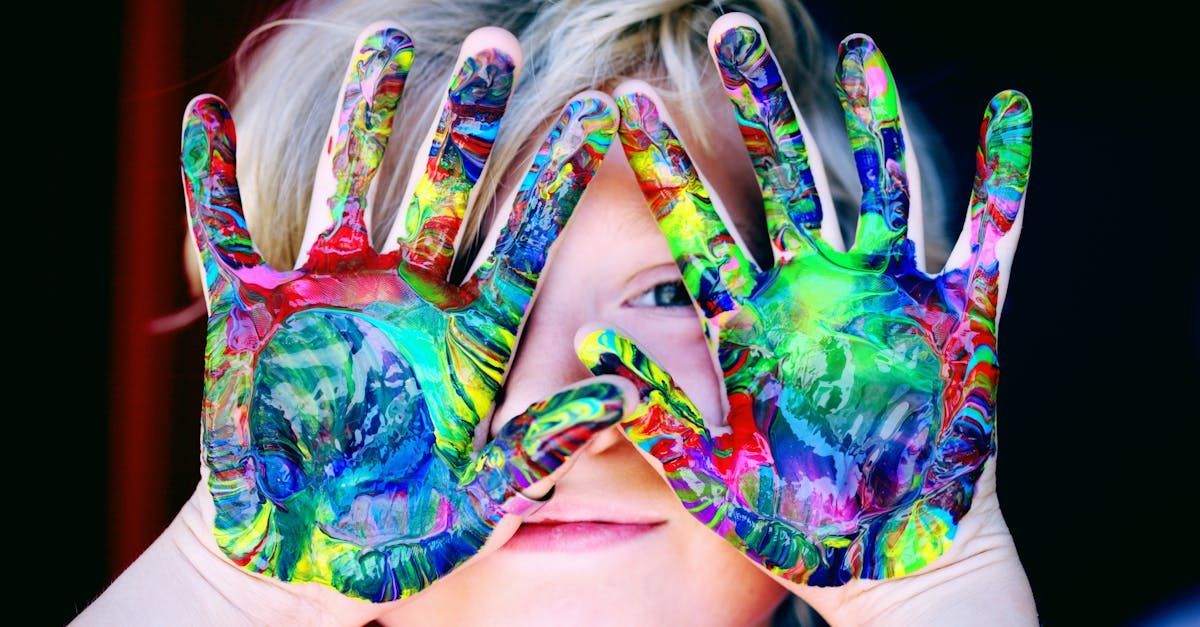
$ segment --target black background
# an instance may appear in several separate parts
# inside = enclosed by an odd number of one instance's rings
[[[884,50],[906,103],[918,104],[941,132],[951,159],[944,176],[966,209],[980,118],[991,95],[1007,87],[1024,91],[1034,107],[1034,156],[1024,226],[1005,305],[1001,337],[999,492],[1001,505],[1030,579],[1044,624],[1065,624],[1085,617],[1106,625],[1128,623],[1197,588],[1195,521],[1182,512],[1196,499],[1193,427],[1196,416],[1199,293],[1188,246],[1172,244],[1172,234],[1194,228],[1195,202],[1185,173],[1177,173],[1169,192],[1186,200],[1156,201],[1157,189],[1132,170],[1157,154],[1147,144],[1126,142],[1171,134],[1161,123],[1173,114],[1135,116],[1125,101],[1141,92],[1140,71],[1127,62],[1142,46],[1118,25],[1104,27],[1096,10],[1062,18],[1048,2],[956,3],[956,8],[892,2],[812,3],[808,6],[833,42],[854,31],[869,33]],[[19,449],[32,458],[11,475],[17,533],[9,536],[21,557],[18,567],[53,622],[67,622],[111,581],[105,566],[107,385],[117,108],[122,8],[92,4],[73,7],[13,50],[17,110],[8,116],[17,150],[32,162],[12,172],[10,248],[34,284],[30,308],[18,301],[9,306],[10,351],[32,385],[11,392],[30,400],[9,418],[27,430]],[[212,0],[186,3],[187,83],[162,87],[178,93],[180,105],[203,90],[223,93],[224,63],[242,37],[271,6]],[[170,453],[180,471],[171,505],[179,506],[195,482],[195,430],[187,430]],[[25,203],[42,221],[24,222]]]

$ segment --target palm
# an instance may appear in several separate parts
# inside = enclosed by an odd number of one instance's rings
[[[825,538],[854,536],[862,520],[884,514],[921,491],[921,479],[936,435],[942,387],[939,354],[919,322],[927,311],[888,277],[817,255],[793,260],[765,279],[768,285],[744,304],[728,330],[722,328],[719,354],[728,394],[744,396],[754,424],[737,421],[735,427],[752,426],[766,437],[772,452],[774,481],[786,483],[772,514],[786,513],[788,520]],[[743,464],[739,474],[758,473],[755,464]],[[758,322],[741,326],[742,317]]]
[[[599,160],[612,132],[611,113],[602,102],[579,100],[568,107],[534,161],[493,254],[465,285],[444,282],[465,200],[490,146],[511,85],[512,62],[492,49],[467,60],[452,86],[434,140],[436,149],[408,212],[410,234],[399,239],[395,250],[377,253],[367,241],[366,214],[368,189],[381,160],[412,55],[411,40],[396,28],[384,28],[361,38],[347,76],[331,142],[329,220],[294,271],[270,268],[252,242],[243,217],[235,170],[235,130],[222,100],[205,94],[190,102],[183,127],[182,170],[190,223],[205,278],[209,316],[202,440],[209,488],[216,506],[215,533],[218,546],[238,565],[288,581],[319,581],[355,597],[384,602],[416,593],[476,553],[505,513],[509,498],[553,470],[592,433],[619,417],[619,393],[610,386],[578,387],[534,405],[477,454],[474,429],[490,412],[547,252]],[[558,141],[570,129],[593,141],[579,144]],[[564,167],[576,177],[559,180]]]
[[[982,129],[979,167],[969,220],[971,250],[965,263],[933,277],[917,268],[914,243],[906,238],[908,192],[894,86],[881,55],[868,38],[842,48],[838,83],[865,194],[855,247],[843,253],[821,235],[823,214],[790,100],[764,42],[753,28],[732,29],[717,44],[717,59],[760,180],[776,264],[759,271],[724,226],[681,144],[661,119],[652,100],[638,93],[622,96],[622,140],[714,342],[729,401],[729,433],[711,435],[695,407],[645,353],[613,331],[593,333],[583,349],[593,372],[618,372],[641,382],[645,402],[640,419],[625,422],[631,437],[662,462],[673,487],[693,514],[774,573],[803,584],[836,585],[855,578],[881,579],[910,573],[943,553],[969,503],[984,460],[994,451],[995,329],[998,283],[995,244],[1016,219],[1028,169],[1028,104],[1018,92],[1003,92],[993,99]]]

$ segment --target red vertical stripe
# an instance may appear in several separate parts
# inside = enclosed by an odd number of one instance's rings
[[[182,71],[182,8],[176,0],[127,0],[120,98],[118,105],[119,138],[113,283],[113,331],[109,491],[110,533],[109,556],[111,572],[121,572],[163,530],[171,515],[166,509],[168,446],[170,419],[169,391],[172,335],[150,335],[148,325],[152,319],[172,310],[177,291],[183,205],[178,160],[183,101],[177,88]]]

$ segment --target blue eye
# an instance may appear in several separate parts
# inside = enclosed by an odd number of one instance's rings
[[[682,281],[676,280],[657,284],[636,297],[629,300],[629,305],[637,307],[690,307],[692,302]]]

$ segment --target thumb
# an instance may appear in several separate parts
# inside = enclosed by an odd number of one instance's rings
[[[676,473],[687,467],[707,469],[712,449],[711,437],[699,410],[665,370],[630,338],[613,329],[585,325],[576,332],[575,341],[577,353],[584,365],[595,375],[617,375],[631,382],[638,391],[639,405],[633,412],[627,413],[621,425],[629,439],[645,452],[662,463],[666,473]]]
[[[537,486],[533,484],[549,477],[598,432],[618,422],[626,410],[635,407],[636,395],[626,382],[616,377],[602,377],[584,381],[564,389],[547,399],[532,404],[521,414],[505,424],[495,438],[482,449],[477,459],[478,472],[474,480],[499,506],[516,497],[518,492],[536,500],[549,491],[551,485]]]

